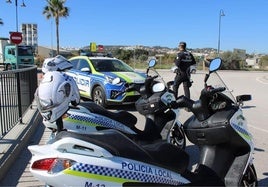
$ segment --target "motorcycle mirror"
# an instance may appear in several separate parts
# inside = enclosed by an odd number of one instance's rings
[[[210,62],[209,69],[210,74],[211,73],[216,71],[221,67],[222,61],[220,58],[216,58],[214,59]]]
[[[148,64],[150,69],[151,66],[152,67],[154,67],[156,64],[156,60],[155,59],[150,59],[152,60],[149,60]]]
[[[162,83],[157,83],[153,85],[152,90],[154,93],[163,91],[164,89],[165,91],[165,85]]]
[[[240,96],[236,96],[237,103],[238,102],[249,101],[253,98],[252,97],[251,95],[238,95]]]
[[[209,74],[206,74],[204,81],[205,83],[205,87],[206,85],[206,83],[210,75],[210,73],[217,71],[221,66],[222,62],[223,61],[219,58],[217,58],[213,59],[210,63],[209,68]]]
[[[117,77],[116,78],[112,80],[112,84],[115,85],[119,83],[120,83],[120,79],[121,78]]]
[[[148,67],[146,71],[146,74],[148,74],[150,68],[154,67],[156,64],[156,59],[150,59],[148,63]]]

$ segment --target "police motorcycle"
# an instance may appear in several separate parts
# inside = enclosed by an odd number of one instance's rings
[[[178,121],[179,109],[167,111],[168,107],[168,102],[160,100],[163,93],[170,101],[175,100],[173,93],[169,91],[168,87],[165,83],[162,78],[153,67],[154,67],[156,63],[155,59],[150,61],[146,73],[148,75],[144,84],[131,84],[122,94],[127,91],[136,91],[140,93],[141,97],[136,103],[136,108],[139,113],[145,116],[146,121],[144,130],[141,130],[136,127],[137,119],[134,115],[126,111],[122,110],[114,112],[108,110],[92,102],[82,102],[78,104],[79,93],[76,85],[72,82],[68,83],[71,91],[67,91],[65,84],[67,79],[54,71],[65,71],[64,67],[69,67],[70,63],[65,62],[61,59],[61,63],[55,63],[55,58],[45,60],[42,70],[45,72],[44,78],[40,84],[36,92],[36,99],[40,113],[43,117],[43,123],[47,128],[51,129],[51,133],[50,140],[54,138],[57,133],[63,130],[66,130],[83,134],[87,134],[93,131],[97,131],[111,128],[119,130],[140,143],[145,143],[160,139],[165,139],[169,142],[174,144],[181,148],[185,148],[185,136],[181,127],[181,123]],[[56,98],[61,93],[56,89],[61,89],[65,92],[71,92],[74,99],[71,99],[71,105],[66,95],[65,100],[57,101],[53,101],[52,97]],[[155,75],[150,77],[149,73],[152,69]],[[51,100],[54,105],[48,106],[47,102]],[[73,78],[69,77],[68,81]],[[57,102],[59,106],[55,105]]]
[[[165,141],[157,141],[153,143],[144,145],[140,145],[133,141],[124,134],[114,129],[110,129],[94,132],[84,135],[66,131],[60,132],[51,144],[43,145],[33,145],[28,147],[32,154],[32,158],[30,164],[30,171],[35,177],[49,185],[54,186],[84,186],[88,187],[99,186],[105,187],[106,186],[257,186],[257,178],[253,162],[253,155],[254,146],[251,135],[247,128],[247,123],[240,106],[243,102],[250,99],[250,95],[241,95],[234,98],[217,73],[221,63],[221,59],[217,58],[211,62],[209,74],[205,76],[205,87],[201,92],[200,97],[197,102],[182,96],[170,104],[170,108],[176,108],[187,107],[194,113],[183,125],[187,138],[200,149],[200,155],[199,162],[194,171],[188,170],[189,156],[185,151]]]
[[[155,59],[151,59],[148,64],[150,64],[146,72],[147,76],[144,84],[138,87],[134,85],[132,89],[137,91],[140,93],[141,97],[136,101],[135,106],[137,110],[140,114],[144,116],[146,121],[144,130],[140,134],[144,136],[138,138],[143,140],[143,137],[153,139],[151,140],[163,139],[167,139],[171,143],[183,149],[185,148],[186,142],[185,134],[184,133],[181,122],[179,120],[180,108],[170,108],[170,103],[176,100],[174,92],[171,88],[174,83],[174,81],[165,82],[163,78],[157,71],[154,67],[157,63]]]

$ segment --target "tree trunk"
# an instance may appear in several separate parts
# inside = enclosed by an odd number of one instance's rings
[[[56,17],[56,33],[57,47],[57,55],[59,55],[59,17]]]

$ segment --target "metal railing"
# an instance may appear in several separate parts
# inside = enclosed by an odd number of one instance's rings
[[[23,123],[22,119],[23,115],[27,109],[31,106],[34,99],[34,94],[38,84],[37,79],[37,67],[28,65],[20,65],[19,69],[14,70],[4,71],[0,71],[0,139],[12,129],[15,125],[19,123]]]

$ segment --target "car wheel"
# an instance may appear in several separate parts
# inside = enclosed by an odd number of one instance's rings
[[[194,69],[190,72],[193,74],[197,73],[196,72],[196,69]]]
[[[99,105],[104,107],[108,106],[106,104],[106,99],[104,91],[102,88],[103,87],[97,86],[98,87],[94,88],[92,95],[93,102],[94,102]]]

